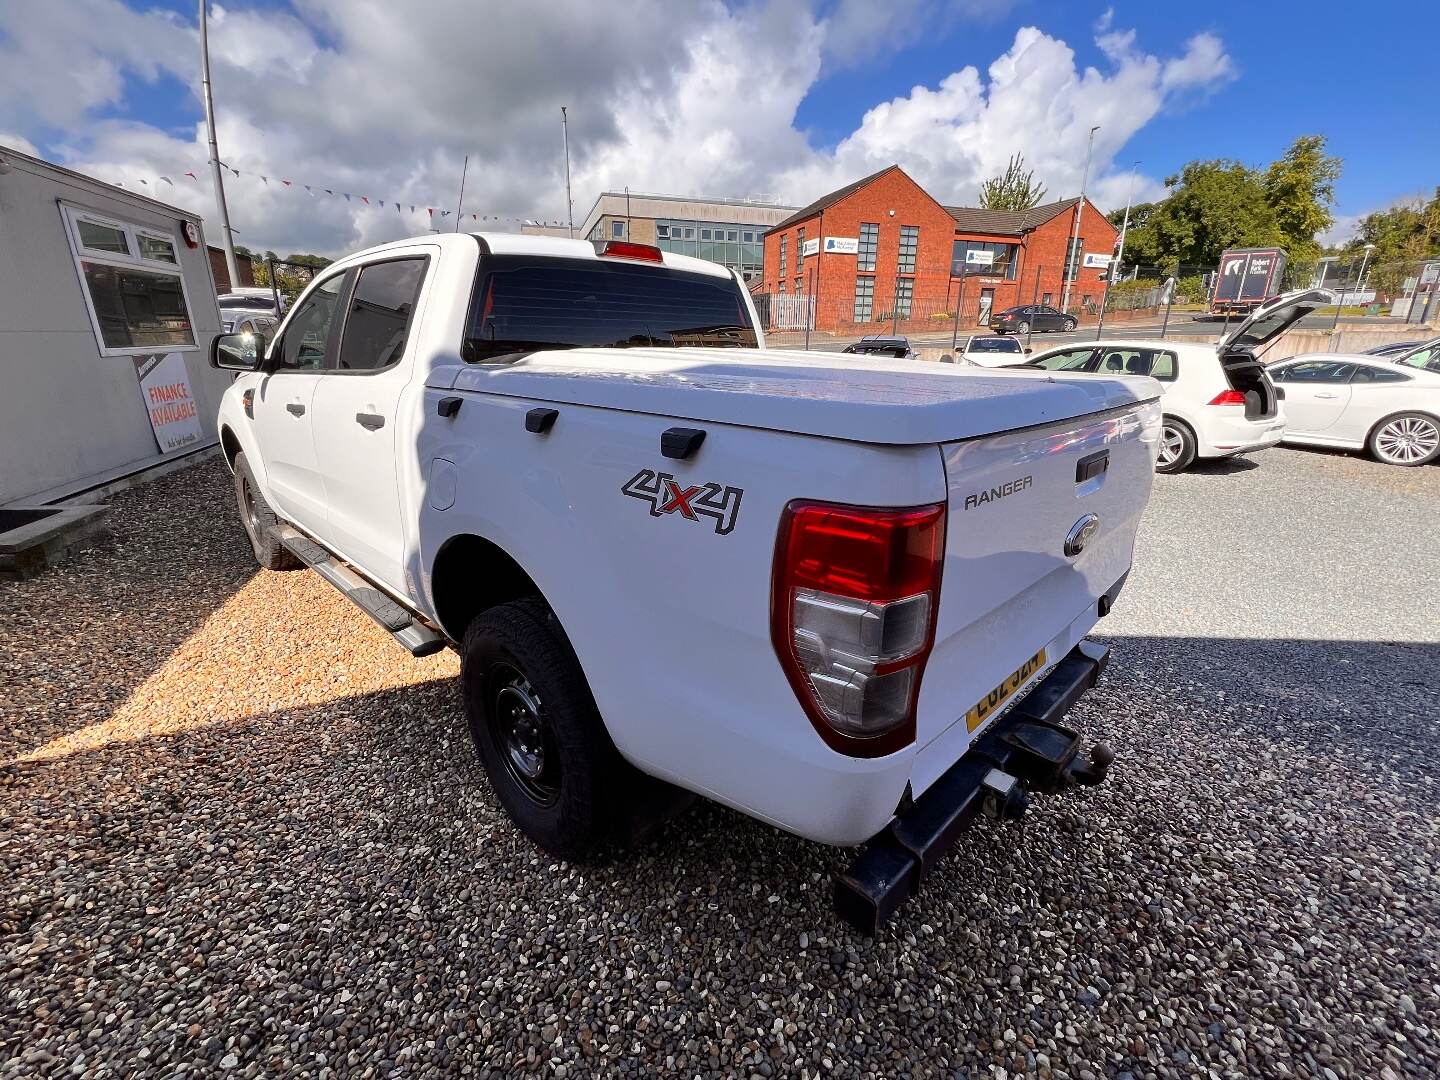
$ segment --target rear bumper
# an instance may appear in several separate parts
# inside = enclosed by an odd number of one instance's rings
[[[1053,791],[1102,781],[1113,757],[1104,746],[1096,746],[1089,761],[1079,761],[1080,735],[1059,722],[1087,690],[1094,685],[1108,664],[1109,648],[1087,639],[1082,641],[1007,714],[994,724],[977,743],[884,830],[836,881],[834,901],[838,915],[866,934],[874,934],[903,902],[918,891],[924,879],[977,816],[1019,817],[1028,801],[1027,790]]]
[[[1277,415],[1267,420],[1253,421],[1242,418],[1211,418],[1197,432],[1199,439],[1197,457],[1220,457],[1253,452],[1277,445],[1283,437],[1286,425],[1283,415]]]

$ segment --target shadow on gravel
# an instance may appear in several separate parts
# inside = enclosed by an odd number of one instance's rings
[[[1225,458],[1197,459],[1190,467],[1188,471],[1194,474],[1205,475],[1233,475],[1246,473],[1258,469],[1260,464],[1248,457],[1238,456]]]

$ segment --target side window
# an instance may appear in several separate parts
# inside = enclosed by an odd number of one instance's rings
[[[1287,367],[1284,381],[1292,383],[1316,382],[1341,383],[1348,381],[1354,369],[1354,364],[1331,361],[1302,361]]]
[[[1440,371],[1440,344],[1431,344],[1420,348],[1406,355],[1399,363],[1405,366],[1435,371]]]
[[[318,371],[324,367],[326,354],[334,321],[338,298],[345,274],[338,273],[319,284],[296,312],[286,328],[282,342],[277,370]]]
[[[1177,377],[1177,371],[1176,354],[1169,352],[1158,352],[1152,354],[1153,360],[1149,374],[1156,379],[1164,381],[1174,381]]]
[[[337,366],[340,370],[363,371],[377,370],[397,363],[403,355],[407,334],[423,276],[425,258],[411,258],[383,262],[363,267],[359,272],[346,315]]]
[[[1090,365],[1095,353],[1094,347],[1065,350],[1045,356],[1032,363],[1036,366],[1055,371],[1081,371],[1090,370]]]
[[[1352,383],[1370,383],[1410,381],[1410,376],[1397,369],[1377,367],[1363,364],[1356,366],[1352,379]]]

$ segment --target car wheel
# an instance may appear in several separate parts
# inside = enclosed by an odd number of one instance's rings
[[[1062,328],[1064,332],[1072,332],[1077,328],[1077,323],[1075,319],[1071,317],[1068,317],[1063,320]]]
[[[1166,416],[1163,421],[1160,438],[1160,448],[1155,470],[1160,473],[1176,473],[1184,470],[1194,461],[1196,453],[1196,442],[1193,432],[1181,421]]]
[[[511,819],[525,835],[548,852],[565,859],[584,859],[612,837],[617,813],[637,772],[621,758],[604,728],[581,669],[552,612],[537,598],[501,604],[475,618],[464,636],[461,674],[464,707],[471,737],[496,795]]]
[[[1373,456],[1383,463],[1409,467],[1423,465],[1440,457],[1440,420],[1422,413],[1403,413],[1386,419],[1376,426],[1369,439],[1369,447]]]
[[[261,567],[272,570],[289,570],[303,567],[301,561],[280,543],[274,532],[281,522],[259,491],[244,452],[238,454],[233,462],[234,484],[238,508],[242,523],[256,559]]]
[[[1023,321],[1018,323],[1015,331],[1017,335],[1021,335],[1030,333],[1030,323],[1027,321]]]

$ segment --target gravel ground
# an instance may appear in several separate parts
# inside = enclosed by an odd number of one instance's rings
[[[118,1074],[808,1075],[1127,1078],[1199,1076],[1431,1077],[1440,1069],[1440,839],[1437,835],[1437,582],[1430,545],[1440,516],[1440,469],[1400,470],[1333,455],[1279,449],[1243,464],[1159,479],[1133,581],[1105,628],[1116,648],[1110,672],[1075,717],[1122,754],[1105,787],[1036,801],[1023,824],[975,828],[888,933],[873,942],[850,933],[829,914],[829,878],[848,858],[709,805],[691,810],[639,851],[582,868],[550,863],[507,825],[468,746],[448,655],[414,662],[310,573],[256,573],[236,523],[224,467],[213,463],[115,498],[114,542],[30,582],[0,584],[0,1077]]]

